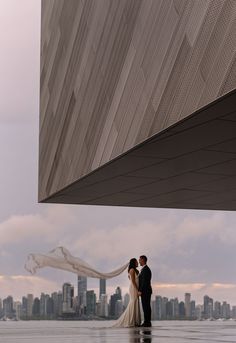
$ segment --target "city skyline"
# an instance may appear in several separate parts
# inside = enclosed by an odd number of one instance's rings
[[[0,298],[0,319],[13,318],[26,320],[35,319],[59,319],[57,318],[67,319],[71,318],[83,320],[90,319],[96,319],[100,317],[104,319],[117,319],[126,308],[129,302],[129,294],[124,292],[118,285],[110,296],[102,292],[106,291],[106,280],[100,280],[99,291],[97,295],[94,290],[87,288],[87,277],[78,277],[78,284],[77,295],[74,285],[67,282],[63,284],[60,290],[55,290],[50,294],[41,291],[40,297],[30,293],[21,296],[21,300],[15,300],[11,294],[4,298]],[[181,320],[228,319],[232,318],[236,319],[236,305],[228,303],[227,301],[220,301],[205,294],[202,298],[200,304],[196,301],[190,292],[184,294],[181,298],[175,296],[171,298],[159,295],[154,295],[151,302],[152,308],[152,320]]]
[[[144,253],[149,257],[148,262],[152,270],[154,291],[166,295],[183,294],[189,290],[197,299],[203,293],[211,293],[212,297],[236,303],[236,277],[234,271],[236,240],[235,224],[236,216],[235,212],[144,209],[132,209],[115,207],[50,205],[37,203],[37,176],[38,142],[39,80],[40,1],[22,0],[21,2],[10,0],[6,2],[0,2],[2,51],[0,68],[1,74],[0,88],[2,96],[0,106],[0,152],[2,168],[0,170],[1,185],[0,232],[0,289],[5,298],[9,292],[17,299],[27,289],[33,293],[40,293],[41,288],[50,293],[65,281],[74,282],[76,276],[56,270],[46,269],[33,277],[23,269],[28,254],[32,252],[47,252],[56,246],[62,245],[68,247],[70,251],[99,269],[107,271],[119,266],[133,257],[137,258]],[[118,282],[123,289],[128,288],[127,274],[123,273],[119,278],[109,281],[106,288],[110,292]],[[98,280],[89,280],[92,289]]]

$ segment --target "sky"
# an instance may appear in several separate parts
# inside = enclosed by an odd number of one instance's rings
[[[153,274],[153,293],[169,297],[178,297],[182,301],[185,292],[191,292],[193,298],[202,303],[203,296],[207,294],[216,300],[229,301],[232,305],[236,305],[236,277],[235,268],[236,234],[235,227],[236,213],[219,211],[202,211],[109,207],[71,205],[37,204],[38,162],[39,83],[40,44],[40,0],[0,0],[0,152],[0,299],[12,294],[17,301],[28,292],[38,296],[41,292],[50,293],[61,289],[62,284],[68,281],[76,285],[76,275],[49,268],[42,269],[35,275],[30,275],[24,268],[28,253],[45,253],[58,246],[64,246],[74,255],[83,259],[99,270],[108,272],[124,264],[131,258],[146,254]],[[108,294],[113,293],[117,285],[122,287],[124,294],[128,289],[127,272],[107,282]],[[89,279],[89,288],[97,290],[99,280]]]

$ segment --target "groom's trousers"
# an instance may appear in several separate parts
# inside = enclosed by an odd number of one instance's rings
[[[144,314],[144,322],[146,323],[150,323],[151,321],[151,303],[150,305],[151,299],[151,293],[147,292],[149,293],[142,293],[141,298],[142,305]]]

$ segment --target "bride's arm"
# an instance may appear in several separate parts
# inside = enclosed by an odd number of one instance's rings
[[[136,277],[135,279],[136,274],[134,269],[130,269],[129,273],[130,275],[131,281],[138,292],[138,290],[136,282]]]

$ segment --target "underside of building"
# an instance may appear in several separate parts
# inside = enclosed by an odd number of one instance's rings
[[[39,202],[144,207],[232,210],[236,208],[236,1],[210,0],[80,0],[42,0],[40,126],[39,157]]]

